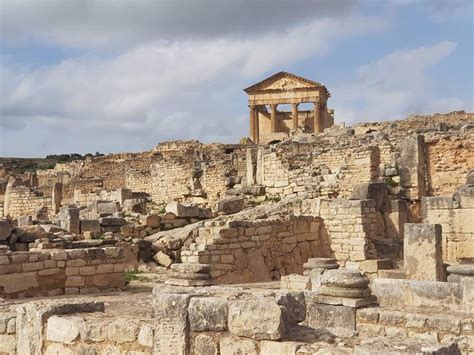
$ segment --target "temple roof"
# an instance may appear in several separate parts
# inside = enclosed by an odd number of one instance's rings
[[[271,76],[255,84],[244,89],[247,94],[250,94],[256,92],[268,91],[269,92],[282,90],[287,91],[299,89],[312,88],[322,88],[329,97],[331,95],[325,86],[319,83],[302,77],[294,74],[282,71]]]

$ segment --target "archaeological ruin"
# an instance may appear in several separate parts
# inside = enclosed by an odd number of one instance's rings
[[[403,120],[363,123],[349,127],[338,121],[327,105],[330,94],[324,85],[283,71],[245,89],[249,97],[250,135],[235,144],[204,144],[198,141],[162,142],[149,151],[89,157],[34,171],[20,170],[12,160],[0,164],[0,354],[85,354],[169,354],[238,355],[383,354],[474,354],[474,113],[459,111],[443,114],[409,116]],[[278,111],[278,104],[291,105],[291,112]],[[302,103],[314,105],[310,111],[298,110]]]

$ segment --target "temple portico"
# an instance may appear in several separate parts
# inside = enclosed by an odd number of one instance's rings
[[[333,111],[327,109],[327,100],[331,95],[325,86],[310,80],[285,72],[281,72],[243,90],[249,95],[250,138],[254,142],[263,144],[275,141],[280,141],[286,138],[293,132],[299,130],[310,133],[319,133],[334,124]],[[299,110],[299,105],[309,103],[314,104],[310,110]],[[278,105],[291,105],[291,111],[278,111]]]

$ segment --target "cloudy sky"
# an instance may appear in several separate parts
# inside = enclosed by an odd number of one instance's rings
[[[198,139],[205,142],[236,142],[248,132],[247,98],[242,89],[276,72],[284,70],[324,83],[333,95],[328,106],[335,109],[336,122],[376,121],[400,118],[413,113],[430,113],[464,109],[473,111],[473,64],[474,8],[471,0],[136,0],[0,0],[0,156],[41,156],[58,153],[116,152],[149,150],[160,141],[179,139]]]

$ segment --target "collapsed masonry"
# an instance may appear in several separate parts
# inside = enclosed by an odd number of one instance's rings
[[[474,213],[474,124],[474,114],[458,113],[443,115],[410,117],[402,121],[362,124],[349,128],[334,126],[317,135],[298,134],[278,144],[205,145],[195,141],[162,143],[148,153],[117,154],[57,166],[52,170],[38,171],[35,178],[18,175],[5,178],[0,235],[0,296],[7,300],[0,304],[0,353],[64,354],[83,353],[178,354],[262,354],[383,353],[395,347],[402,353],[424,352],[453,354],[474,352],[474,232],[470,218]],[[27,297],[42,297],[29,303]],[[137,305],[127,310],[132,299]]]

